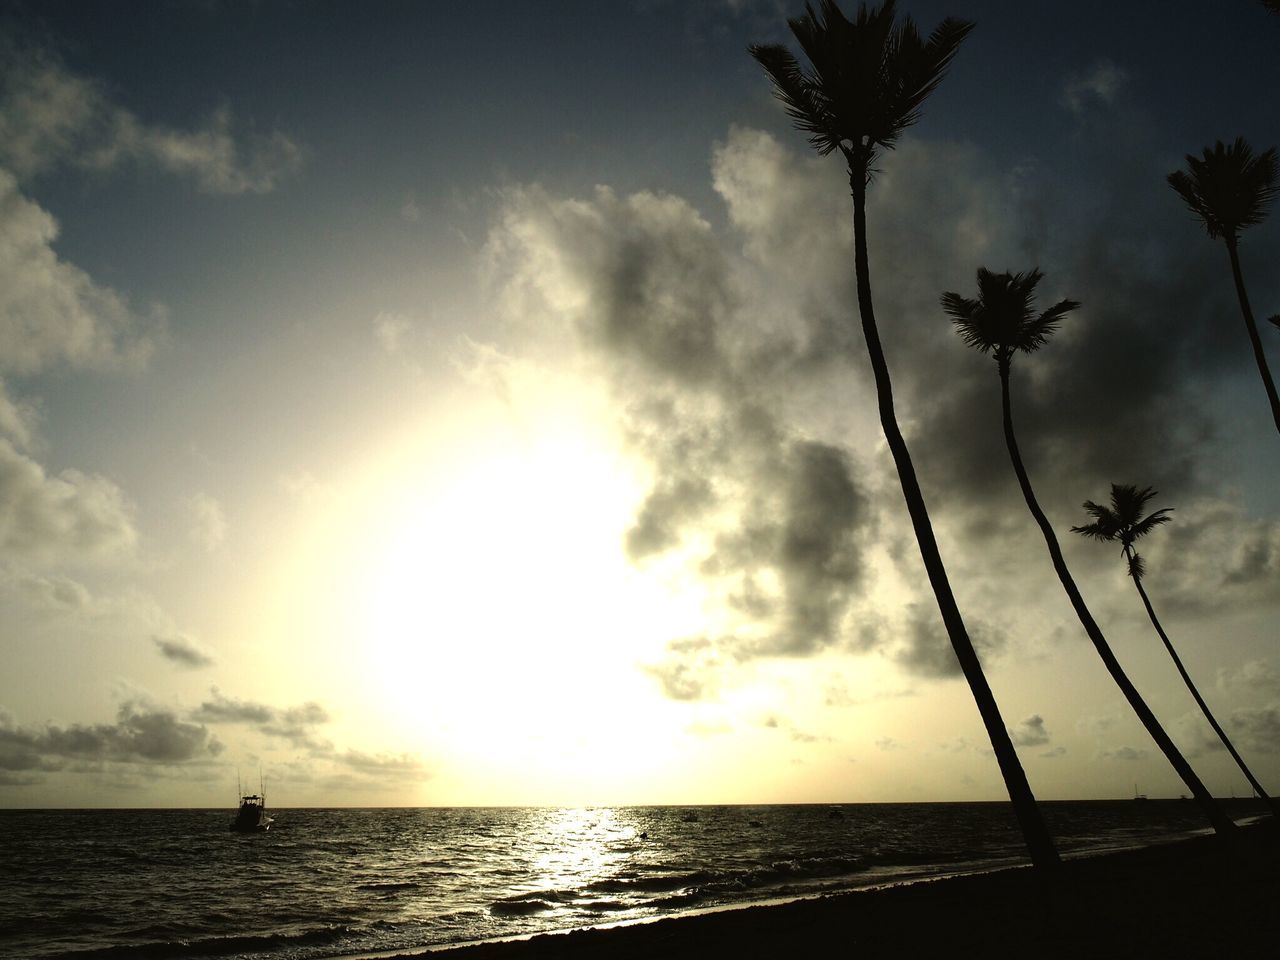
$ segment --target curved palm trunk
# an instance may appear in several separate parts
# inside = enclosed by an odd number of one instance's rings
[[[1227,243],[1233,277],[1239,302],[1253,349],[1256,362],[1268,396],[1277,431],[1280,432],[1280,400],[1267,363],[1262,343],[1249,302],[1240,266],[1236,239],[1229,237]]]
[[[1043,535],[1056,572],[1080,621],[1107,669],[1151,736],[1190,790],[1218,834],[1226,836],[1233,832],[1234,824],[1224,813],[1172,741],[1123,670],[1087,607],[1066,564],[1054,531],[1037,501],[1021,458],[1013,428],[1009,386],[1009,359],[1001,358],[999,362],[1004,433],[1011,460],[1027,505]]]
[[[1060,859],[1048,832],[955,601],[935,539],[927,509],[905,441],[896,422],[890,377],[873,313],[866,242],[866,171],[851,164],[850,175],[854,204],[855,269],[859,312],[876,385],[881,425],[894,460],[924,565],[952,645],[983,720],[1034,865],[1039,868],[1055,868]]]
[[[1208,721],[1253,788],[1257,795],[1267,803],[1275,814],[1280,815],[1280,810],[1273,799],[1268,795],[1231,742],[1226,733],[1217,721],[1196,687],[1166,634],[1139,579],[1134,577],[1134,582],[1145,608],[1152,623],[1183,680]],[[1125,546],[1125,556],[1132,561],[1132,546]]]

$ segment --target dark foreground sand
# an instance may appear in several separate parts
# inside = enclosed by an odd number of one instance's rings
[[[1280,833],[1271,819],[1244,829],[1235,850],[1227,851],[1215,838],[1207,837],[1066,863],[1058,880],[1044,883],[1027,868],[775,905],[670,919],[624,927],[537,936],[529,940],[476,945],[429,952],[429,960],[595,960],[776,957],[943,958],[1068,958],[1123,957],[1135,960],[1176,957],[1280,957]]]

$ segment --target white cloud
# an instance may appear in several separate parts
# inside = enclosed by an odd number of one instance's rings
[[[1060,102],[1065,108],[1078,115],[1082,114],[1093,104],[1109,105],[1114,102],[1119,92],[1128,81],[1128,73],[1113,63],[1103,60],[1095,64],[1087,70],[1070,75],[1063,84]]]
[[[69,469],[51,477],[38,463],[16,450],[9,441],[0,437],[0,558],[40,565],[115,559],[133,554],[138,537],[133,521],[134,509],[118,486],[104,477]]]
[[[214,552],[221,546],[226,537],[228,526],[224,511],[220,502],[209,494],[199,491],[188,499],[187,508],[191,521],[189,532],[191,539],[208,552]]]
[[[412,321],[406,315],[383,311],[376,315],[373,322],[374,334],[380,346],[387,354],[394,355],[400,353],[404,345],[404,339],[413,327]]]
[[[4,381],[0,379],[0,437],[8,437],[18,450],[27,450],[35,438],[38,413],[34,405],[10,396]]]
[[[0,162],[25,180],[67,162],[102,171],[130,161],[194,179],[200,191],[212,194],[267,193],[302,166],[303,150],[283,132],[235,137],[232,114],[226,106],[217,108],[202,128],[183,131],[145,123],[124,107],[111,101],[97,82],[71,72],[51,51],[0,43],[0,67],[7,81],[0,99]]]
[[[81,269],[60,259],[52,248],[58,234],[58,225],[49,213],[21,194],[12,175],[0,169],[0,372],[34,373],[60,362],[81,367],[137,367],[145,363],[155,348],[154,336],[162,317],[154,316],[144,323],[115,290],[99,286]]]
[[[172,174],[192,177],[202,193],[230,195],[271,192],[282,180],[296,172],[302,164],[303,153],[300,147],[281,132],[251,137],[247,146],[240,145],[232,133],[232,117],[228,108],[216,109],[205,128],[193,131],[180,131],[145,125],[129,112],[119,109],[114,111],[107,139],[86,154],[82,162],[93,168],[112,169],[127,160],[157,167]]]

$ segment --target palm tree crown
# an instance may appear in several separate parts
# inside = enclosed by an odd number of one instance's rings
[[[993,273],[984,267],[977,270],[978,299],[966,299],[952,292],[942,294],[941,303],[967,345],[974,347],[982,353],[992,352],[999,363],[1006,365],[1016,351],[1031,353],[1043,346],[1067,313],[1081,306],[1076,300],[1064,299],[1038,315],[1034,314],[1034,290],[1044,275],[1037,269],[1022,273]]]
[[[1167,178],[1169,184],[1204,223],[1211,238],[1222,238],[1233,244],[1241,229],[1260,223],[1265,217],[1267,207],[1277,196],[1277,151],[1272,147],[1255,157],[1249,144],[1239,136],[1230,146],[1218,141],[1213,148],[1205,148],[1202,158],[1186,155],[1188,170],[1171,172]]]
[[[840,148],[852,162],[855,157],[868,166],[879,147],[892,149],[903,130],[917,121],[922,103],[943,79],[946,69],[974,24],[948,17],[924,40],[910,16],[896,23],[895,0],[887,0],[878,8],[869,9],[864,2],[853,20],[847,18],[834,0],[822,0],[819,11],[807,2],[805,15],[787,21],[811,65],[807,72],[783,45],[751,45],[750,52],[771,77],[776,95],[813,146],[824,156]]]
[[[1150,487],[1140,489],[1132,485],[1111,484],[1111,507],[1100,505],[1092,501],[1085,501],[1083,507],[1094,519],[1094,523],[1072,527],[1072,532],[1104,542],[1119,542],[1129,562],[1130,576],[1139,581],[1145,572],[1142,558],[1132,551],[1132,544],[1159,525],[1170,521],[1172,508],[1161,508],[1146,516],[1142,516],[1146,504],[1158,494]]]

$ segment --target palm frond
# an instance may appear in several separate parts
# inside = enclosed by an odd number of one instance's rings
[[[1263,6],[1270,12],[1277,15],[1280,15],[1280,0],[1260,0]]]
[[[783,103],[787,112],[798,128],[807,134],[810,142],[821,155],[828,155],[840,145],[841,138],[834,119],[818,84],[804,73],[795,57],[784,47],[777,45],[752,45],[748,51],[765,69],[773,83],[775,97]]]
[[[1139,488],[1133,485],[1112,484],[1111,486],[1110,507],[1100,505],[1092,501],[1085,501],[1084,508],[1096,521],[1091,524],[1071,528],[1072,532],[1091,538],[1107,542],[1119,541],[1127,551],[1133,542],[1151,532],[1154,528],[1171,520],[1172,508],[1161,508],[1144,517],[1142,515],[1147,503],[1158,494],[1152,487]],[[1137,578],[1141,578],[1143,569],[1139,560]]]
[[[1115,515],[1109,508],[1091,501],[1085,501],[1083,507],[1094,519],[1093,523],[1081,526],[1073,526],[1070,531],[1103,542],[1110,542],[1116,539],[1119,524]]]
[[[1268,322],[1280,329],[1280,314],[1272,316],[1268,318]],[[1280,0],[1276,1],[1280,4]]]
[[[1140,581],[1145,573],[1145,560],[1138,554],[1134,552],[1127,555],[1129,575],[1136,581]]]
[[[940,301],[944,311],[952,320],[965,343],[983,353],[994,352],[998,359],[1011,357],[1015,351],[1033,352],[1045,344],[1067,314],[1081,305],[1076,301],[1064,299],[1037,316],[1034,312],[1034,289],[1044,276],[1037,268],[1023,273],[994,273],[983,267],[977,271],[978,298],[967,299],[950,292],[942,294]]]
[[[854,154],[869,167],[878,148],[892,148],[903,130],[918,120],[921,105],[940,82],[973,24],[948,17],[924,41],[909,16],[897,23],[895,0],[887,0],[876,8],[861,3],[854,19],[847,18],[835,0],[821,0],[817,7],[807,2],[804,14],[787,21],[809,65],[804,69],[783,47],[756,44],[749,49],[773,80],[776,95],[816,149],[825,155],[840,147]]]
[[[1186,155],[1187,169],[1171,172],[1166,180],[1204,225],[1211,238],[1222,238],[1234,243],[1240,230],[1259,223],[1265,219],[1267,209],[1280,191],[1277,183],[1278,165],[1276,148],[1271,148],[1256,156],[1245,138],[1239,137],[1229,146],[1218,140],[1212,148],[1205,148],[1201,157]]]

